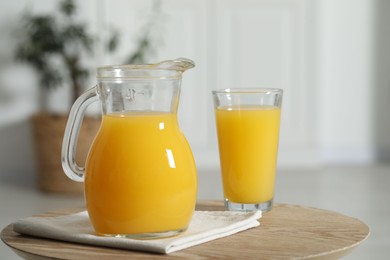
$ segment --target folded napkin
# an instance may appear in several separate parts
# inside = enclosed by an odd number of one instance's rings
[[[241,231],[260,225],[257,220],[261,217],[261,211],[253,212],[205,211],[195,211],[188,230],[175,237],[149,240],[139,240],[127,238],[99,236],[95,234],[86,210],[75,214],[56,217],[31,217],[19,220],[13,224],[14,231],[23,234],[77,243],[125,249],[152,252],[166,254],[203,243],[216,239],[234,234]]]

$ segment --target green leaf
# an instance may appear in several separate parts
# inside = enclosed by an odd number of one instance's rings
[[[61,12],[65,15],[69,17],[75,14],[76,10],[76,6],[72,0],[64,0],[60,2],[60,4],[59,8]]]
[[[107,45],[107,50],[110,52],[112,52],[116,50],[119,44],[119,36],[120,36],[118,32],[116,31],[112,31],[109,39]]]

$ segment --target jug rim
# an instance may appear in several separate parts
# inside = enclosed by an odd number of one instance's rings
[[[129,78],[127,79],[135,78],[139,79],[140,78],[180,78],[182,73],[187,70],[192,68],[196,65],[192,60],[185,58],[180,58],[172,60],[166,60],[158,63],[150,64],[134,64],[112,65],[100,67],[97,68],[97,79],[112,78]]]

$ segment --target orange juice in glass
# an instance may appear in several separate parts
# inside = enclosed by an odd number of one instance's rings
[[[230,210],[238,210],[247,211],[256,210],[269,211],[272,207],[274,191],[280,122],[282,94],[282,90],[278,89],[228,89],[213,92],[215,108],[215,114],[219,147],[221,172],[226,207]]]

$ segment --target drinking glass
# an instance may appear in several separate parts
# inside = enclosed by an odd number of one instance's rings
[[[253,88],[251,89],[230,89],[216,90],[212,92],[214,104],[219,149],[220,163],[225,205],[228,210],[237,211],[252,211],[256,210],[267,211],[272,210],[274,192],[280,123],[283,89],[269,89]]]

